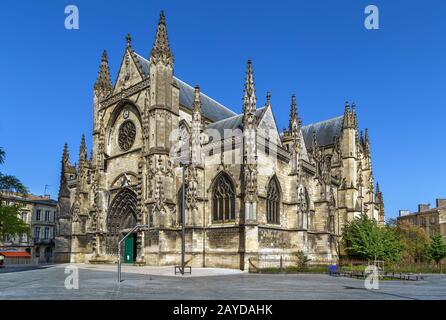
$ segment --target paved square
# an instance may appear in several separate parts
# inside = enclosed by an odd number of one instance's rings
[[[427,275],[425,280],[416,282],[390,281],[380,281],[380,289],[371,291],[364,288],[364,281],[360,280],[319,274],[265,275],[242,273],[236,270],[215,269],[193,270],[194,277],[173,276],[173,267],[163,268],[123,266],[123,282],[117,283],[116,266],[77,265],[79,269],[79,289],[67,290],[64,285],[67,275],[64,271],[67,265],[54,265],[32,268],[4,269],[0,271],[0,299],[169,299],[298,299],[327,299],[331,300],[346,299],[446,299],[446,275]]]

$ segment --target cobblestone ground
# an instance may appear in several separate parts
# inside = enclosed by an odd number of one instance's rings
[[[34,268],[4,269],[0,271],[0,299],[185,299],[327,299],[331,300],[350,299],[446,299],[446,275],[434,275],[426,276],[424,281],[412,282],[406,281],[380,281],[380,288],[376,290],[369,290],[365,289],[363,280],[354,279],[317,274],[273,275],[264,275],[230,272],[225,274],[189,277],[173,276],[173,268],[171,268],[172,276],[160,275],[151,275],[147,272],[140,273],[124,272],[123,277],[124,281],[118,284],[114,267],[86,267],[79,264],[79,288],[69,290],[65,288],[65,280],[70,275],[65,273],[66,264]],[[213,270],[206,270],[207,274],[213,274]],[[214,274],[219,274],[217,269]]]

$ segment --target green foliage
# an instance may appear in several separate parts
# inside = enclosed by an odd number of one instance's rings
[[[28,192],[27,188],[14,176],[9,175],[5,175],[0,172],[0,191],[4,191],[15,192],[22,194],[27,194]]]
[[[304,253],[303,251],[298,251],[296,255],[297,257],[297,265],[298,271],[304,271],[307,267],[308,263],[310,260]]]
[[[403,257],[405,261],[409,262],[411,261],[416,262],[420,262],[429,260],[429,256],[427,251],[430,241],[430,239],[423,228],[408,223],[400,222],[396,228],[396,231],[399,236],[404,248]]]
[[[6,235],[13,237],[18,235],[27,234],[30,232],[29,227],[19,216],[20,212],[20,206],[16,205],[6,205],[2,203],[1,198],[1,192],[0,195],[0,241],[3,240]],[[0,192],[4,191],[21,193],[26,195],[28,191],[26,187],[15,177],[10,175],[6,175],[0,172]],[[0,164],[4,163],[6,154],[3,148],[0,147]]]
[[[30,235],[30,230],[29,225],[24,222],[19,216],[20,212],[20,205],[5,205],[0,202],[0,239],[3,240],[6,235],[13,237],[19,235],[26,234]]]
[[[400,260],[403,246],[394,228],[382,227],[378,226],[376,221],[365,216],[361,216],[348,223],[344,229],[343,234],[343,239],[346,251],[351,256],[364,259],[373,260],[375,259],[389,261],[396,261]]]
[[[439,266],[442,259],[446,258],[446,245],[441,234],[437,234],[433,236],[432,235],[431,242],[427,249],[427,251],[430,257],[438,264]]]
[[[0,171],[0,191],[4,191],[15,192],[25,194],[27,194],[28,191],[26,187],[14,176],[4,174]],[[3,148],[0,147],[0,164],[4,164],[6,154]]]

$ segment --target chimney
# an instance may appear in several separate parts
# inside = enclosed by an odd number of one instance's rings
[[[399,210],[399,217],[402,217],[410,214],[411,212],[408,210]]]
[[[418,207],[418,212],[422,212],[426,211],[430,209],[430,204],[419,204]]]
[[[436,201],[436,206],[437,208],[441,206],[446,206],[446,199],[442,198],[442,199],[437,198]]]

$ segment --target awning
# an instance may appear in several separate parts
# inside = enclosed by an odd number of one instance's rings
[[[0,252],[0,255],[3,255],[5,257],[18,257],[31,258],[31,255],[27,252],[19,251],[21,252]]]

